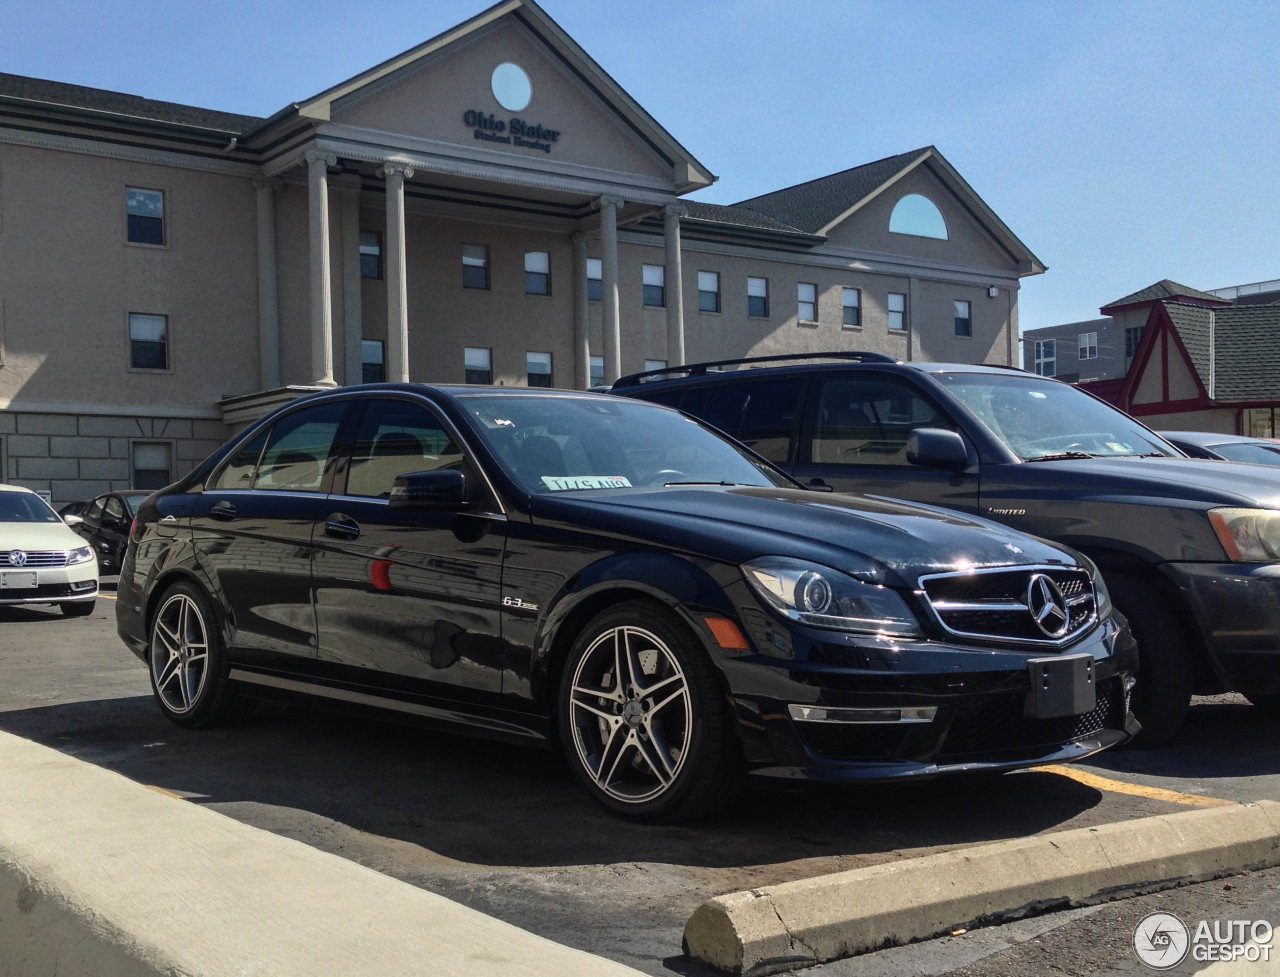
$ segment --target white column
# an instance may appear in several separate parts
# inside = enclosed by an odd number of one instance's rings
[[[619,314],[617,226],[617,211],[626,203],[622,198],[614,196],[602,196],[599,200],[601,211],[603,336],[604,384],[612,384],[621,374],[621,344]]]
[[[342,274],[344,303],[343,318],[345,358],[343,380],[345,385],[353,385],[362,382],[362,344],[363,334],[362,311],[362,280],[360,262],[359,184],[357,178],[353,185],[343,186],[340,191],[341,206]]]
[[[310,278],[312,384],[320,386],[334,386],[331,299],[330,238],[329,229],[327,167],[336,165],[335,155],[307,151],[303,156],[308,168],[309,200]]]
[[[387,229],[384,252],[387,299],[387,380],[393,382],[409,382],[407,295],[404,193],[404,181],[414,175],[413,167],[388,161],[382,169],[386,182]]]
[[[280,180],[258,176],[253,182],[257,192],[257,263],[258,285],[259,359],[259,385],[263,391],[281,387],[280,362],[280,336],[276,236],[274,197],[283,186]]]
[[[665,269],[664,273],[667,325],[667,349],[668,365],[673,367],[685,363],[685,344],[683,306],[683,292],[680,220],[688,215],[688,209],[685,205],[675,204],[664,207]]]
[[[589,303],[587,269],[587,238],[585,234],[575,233],[572,237],[574,259],[575,319],[574,340],[573,344],[575,379],[578,389],[587,389],[590,385]]]

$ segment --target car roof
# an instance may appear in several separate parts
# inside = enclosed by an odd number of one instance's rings
[[[713,371],[704,368],[715,364],[693,364],[621,377],[610,389],[614,391],[627,390],[676,383],[690,383],[703,381],[711,377],[754,375],[766,376],[783,373],[812,372],[816,373],[852,370],[910,370],[930,374],[963,373],[1007,376],[1011,374],[1035,379],[1054,380],[1028,373],[1020,368],[996,364],[976,364],[941,362],[895,361],[887,358],[862,360],[852,357],[834,357],[829,354],[814,353],[811,359],[821,359],[825,356],[831,357],[825,362],[779,362],[774,365],[769,364],[770,357],[752,358],[741,361],[721,361],[725,363],[742,362],[740,369]],[[780,361],[792,357],[778,357]]]
[[[0,491],[35,494],[34,491],[25,487],[8,484],[0,484]]]
[[[1160,435],[1167,438],[1183,440],[1190,443],[1206,447],[1231,444],[1256,444],[1274,449],[1280,447],[1270,440],[1241,435],[1220,434],[1211,432],[1181,431],[1159,431]]]

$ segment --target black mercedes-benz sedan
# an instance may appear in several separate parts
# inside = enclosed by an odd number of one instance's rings
[[[181,481],[146,500],[139,510],[119,582],[118,632],[148,667],[158,707],[180,726],[206,726],[235,718],[247,696],[297,692],[520,742],[559,745],[588,791],[609,810],[638,819],[690,818],[724,803],[748,773],[777,782],[883,780],[979,769],[1007,769],[1080,758],[1125,740],[1135,729],[1128,707],[1131,644],[1093,565],[1075,553],[987,521],[921,505],[827,494],[806,489],[750,451],[672,409],[622,398],[567,391],[381,384],[323,393],[294,402],[251,426]]]

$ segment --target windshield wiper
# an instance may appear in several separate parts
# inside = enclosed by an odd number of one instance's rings
[[[746,487],[750,487],[748,483],[742,483],[726,481],[706,481],[697,480],[693,481],[674,481],[664,483],[664,487],[681,486],[718,486],[733,487],[737,486]]]
[[[1035,462],[1065,460],[1090,459],[1097,458],[1102,456],[1098,454],[1079,451],[1065,451],[1026,459],[1029,462]]]

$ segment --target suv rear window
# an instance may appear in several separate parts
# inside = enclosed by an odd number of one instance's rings
[[[805,379],[784,377],[718,381],[690,389],[681,406],[688,413],[700,418],[742,442],[772,462],[784,464],[788,461],[788,453],[805,386]],[[661,401],[659,397],[647,398]]]

